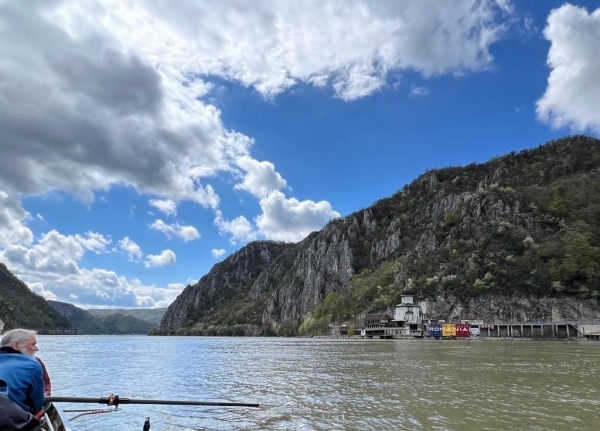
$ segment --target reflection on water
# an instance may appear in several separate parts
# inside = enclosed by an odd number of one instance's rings
[[[176,399],[207,401],[258,402],[261,409],[242,408],[123,405],[121,412],[78,418],[73,424],[76,431],[107,430],[141,430],[146,416],[151,416],[153,430],[244,430],[248,429],[303,430],[593,430],[600,421],[599,379],[596,372],[600,365],[600,342],[530,342],[520,341],[348,340],[316,339],[111,336],[39,336],[40,353],[50,370],[55,396],[102,397],[112,393],[131,398]]]

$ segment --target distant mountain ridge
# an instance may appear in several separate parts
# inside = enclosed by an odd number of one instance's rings
[[[109,314],[119,314],[128,316],[132,316],[139,319],[147,321],[156,325],[160,325],[161,319],[168,308],[157,308],[153,309],[142,308],[138,309],[87,309],[88,312],[93,314],[97,316],[103,316]]]
[[[95,335],[106,334],[110,335],[123,334],[146,334],[153,329],[158,325],[148,321],[140,319],[131,315],[126,315],[114,312],[101,315],[95,315],[90,312],[77,307],[71,304],[55,301],[48,301],[48,303],[71,322],[73,332],[80,335]]]

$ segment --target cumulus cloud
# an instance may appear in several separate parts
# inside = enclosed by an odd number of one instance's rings
[[[200,234],[196,228],[192,226],[182,226],[177,223],[171,224],[172,225],[167,224],[161,220],[157,218],[150,226],[150,228],[162,232],[170,239],[174,237],[177,237],[184,240],[186,242],[200,238]]]
[[[174,265],[176,262],[176,254],[171,250],[167,249],[162,251],[160,255],[148,255],[146,258],[145,267],[150,268],[154,267],[158,267],[170,265]]]
[[[538,118],[556,128],[568,127],[576,131],[600,131],[600,111],[599,107],[600,93],[600,36],[600,8],[590,13],[584,8],[566,4],[550,13],[544,35],[552,43],[546,60],[551,69],[545,94],[537,101],[537,112]]]
[[[152,2],[146,10],[128,9],[131,18],[161,15],[163,27],[157,29],[171,36],[170,56],[182,59],[187,51],[193,52],[188,62],[193,62],[200,73],[216,74],[254,87],[266,97],[272,97],[299,82],[308,82],[321,87],[330,82],[338,97],[351,101],[368,95],[384,86],[389,73],[410,69],[418,70],[426,76],[450,72],[476,71],[488,67],[493,59],[488,48],[503,35],[505,27],[496,20],[499,15],[512,13],[511,1],[493,0],[467,0],[459,2],[443,2],[428,0],[413,2],[354,0],[333,3],[311,0],[300,2],[282,2],[270,0],[256,0],[250,8],[246,2],[222,1],[207,7],[207,3],[190,0],[179,2],[180,7],[175,8],[164,2]]]
[[[226,250],[222,249],[212,249],[211,253],[213,257],[218,258],[219,258],[225,254]]]
[[[279,173],[275,171],[274,165],[270,162],[260,162],[247,156],[238,159],[236,162],[239,167],[245,171],[245,175],[242,183],[235,186],[236,189],[246,190],[258,198],[262,198],[268,195],[271,191],[278,190],[286,186],[286,182]]]
[[[309,200],[299,201],[294,198],[287,198],[280,192],[273,192],[267,197],[261,200],[260,203],[262,210],[262,214],[256,218],[256,224],[262,234],[267,238],[277,240],[295,242],[299,241],[315,230],[319,230],[330,220],[341,215],[333,210],[330,204],[326,201],[314,202]]]
[[[0,246],[8,246],[14,244],[31,244],[33,240],[33,233],[23,222],[30,216],[27,212],[23,210],[19,202],[0,189]]]
[[[226,220],[220,210],[217,210],[216,213],[214,223],[218,229],[220,234],[230,234],[230,243],[235,244],[248,242],[257,239],[259,234],[251,223],[243,216],[239,216],[232,220]]]
[[[143,253],[139,245],[137,244],[128,237],[124,237],[124,238],[120,240],[118,244],[121,250],[127,254],[128,260],[133,261],[138,261],[143,257]]]
[[[138,280],[119,276],[113,271],[98,268],[90,269],[79,268],[78,263],[87,249],[73,236],[65,236],[54,230],[41,236],[32,247],[14,244],[0,251],[0,260],[8,266],[12,272],[26,283],[32,290],[47,299],[58,300],[69,300],[77,305],[86,306],[149,307],[165,307],[177,296],[173,290],[153,285],[144,285]]]
[[[313,231],[321,229],[329,220],[341,216],[338,212],[334,211],[329,203],[325,201],[315,202],[310,200],[300,201],[294,198],[286,198],[284,194],[278,191],[274,191],[260,201],[262,213],[254,219],[254,224],[241,215],[233,220],[226,220],[220,210],[216,212],[215,224],[221,234],[230,234],[230,243],[235,244],[251,241],[260,238],[292,242],[300,241]]]
[[[154,199],[149,201],[149,204],[154,207],[168,216],[175,216],[177,213],[177,203],[172,200],[168,199],[160,200]]]
[[[178,295],[182,292],[185,287],[182,283],[169,283],[166,288],[158,288],[154,286],[146,286],[140,283],[139,280],[135,280],[136,284],[133,285],[138,301],[144,303],[148,307],[166,307],[172,303]],[[160,295],[160,299],[157,300],[158,295]]]
[[[84,248],[74,236],[65,236],[54,230],[42,235],[37,244],[30,248],[20,245],[10,245],[3,250],[2,254],[7,260],[18,264],[22,267],[35,271],[58,271],[70,274],[76,274],[79,270],[77,262],[84,254]]]
[[[97,13],[77,7],[77,3],[17,3],[3,2],[0,6],[0,39],[11,43],[0,43],[0,57],[12,60],[0,63],[0,110],[5,114],[0,117],[0,140],[3,144],[3,156],[0,160],[0,183],[10,190],[25,194],[35,194],[57,189],[64,190],[88,202],[94,199],[93,192],[117,183],[130,184],[140,191],[166,199],[194,201],[208,207],[216,207],[220,199],[208,184],[202,184],[202,177],[228,166],[228,155],[246,154],[250,139],[223,129],[218,110],[196,99],[198,94],[188,90],[181,81],[179,72],[168,76],[169,64],[158,68],[147,55],[122,46],[119,40],[123,35],[101,22]],[[68,20],[82,18],[83,26],[69,27]],[[111,9],[109,4],[98,4],[90,7]]]
[[[111,238],[95,232],[88,232],[83,236],[78,234],[74,236],[75,239],[84,249],[89,250],[97,254],[108,252],[107,248],[112,242]]]

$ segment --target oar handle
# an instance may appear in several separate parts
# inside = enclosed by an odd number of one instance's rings
[[[121,404],[141,404],[164,405],[175,405],[198,406],[212,406],[235,407],[260,407],[260,404],[254,403],[220,402],[197,401],[177,400],[164,400],[142,399],[133,399],[116,396],[95,398],[75,397],[66,397],[50,396],[45,398],[47,402],[59,402],[82,403],[102,404],[112,406],[117,406]]]

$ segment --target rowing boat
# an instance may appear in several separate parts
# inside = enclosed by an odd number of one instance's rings
[[[82,416],[87,415],[107,413],[115,412],[121,410],[118,408],[92,409],[62,409],[54,402],[48,402],[43,409],[43,415],[39,418],[42,423],[42,430],[47,431],[74,431],[70,424],[73,420]],[[67,417],[66,412],[71,413],[77,413],[73,416]]]
[[[43,423],[42,429],[48,431],[72,431],[69,420],[65,414],[60,407],[53,403],[48,403],[44,408],[44,414],[41,419]]]

